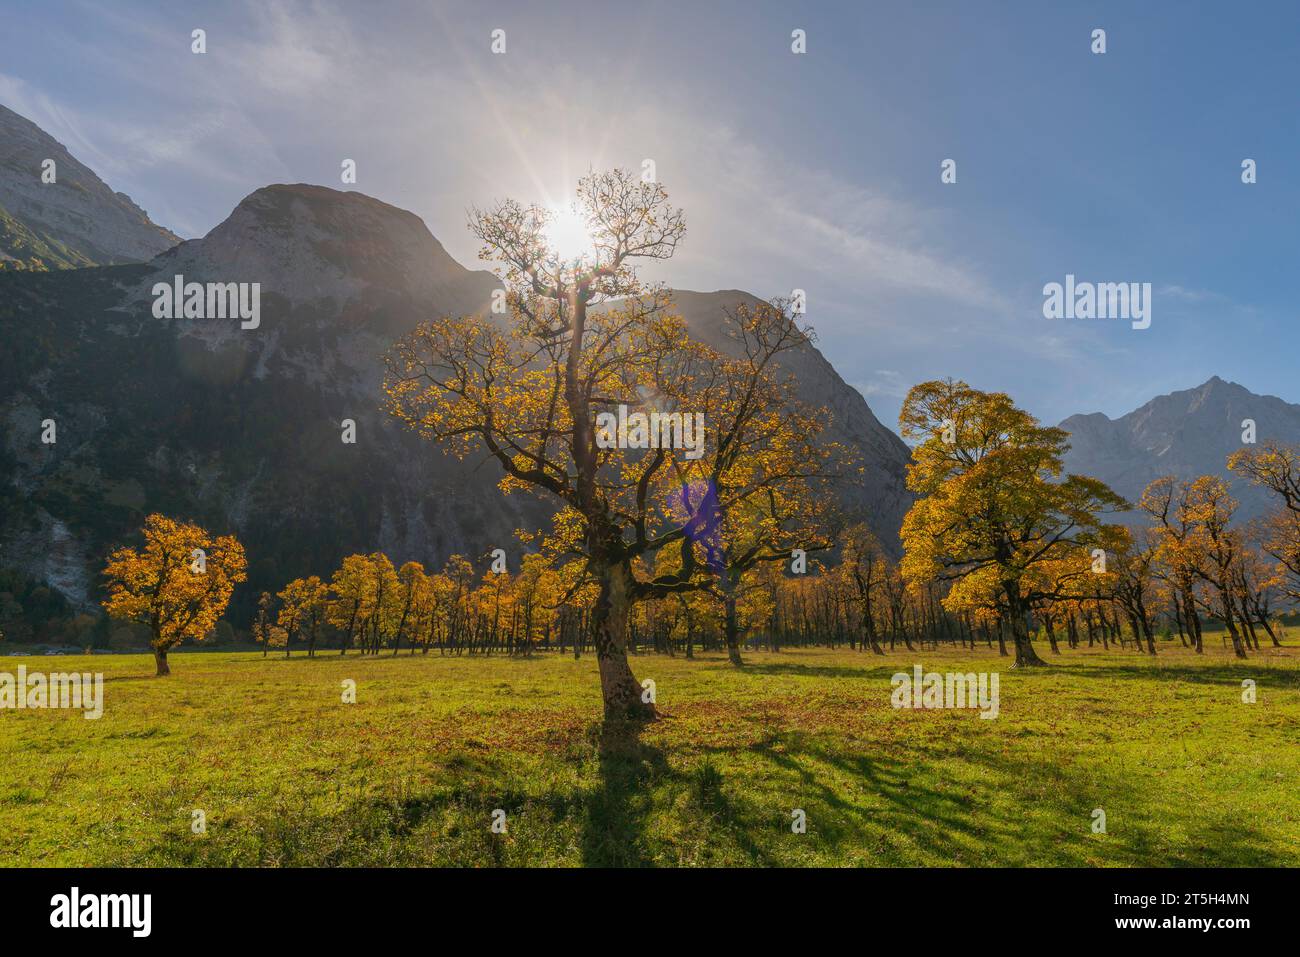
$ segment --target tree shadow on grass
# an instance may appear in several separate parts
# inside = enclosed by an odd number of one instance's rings
[[[848,679],[878,678],[887,677],[901,669],[892,663],[882,664],[874,668],[822,665],[811,665],[788,663],[770,663],[758,664],[746,663],[743,667],[745,674],[786,675],[790,676],[816,678],[844,678]]]
[[[1245,677],[1268,683],[1272,687],[1291,689],[1300,688],[1300,668],[1287,668],[1261,665],[1250,659],[1233,664],[1199,665],[1163,664],[1157,660],[1144,659],[1144,663],[1131,666],[1113,665],[1090,665],[1078,668],[1061,667],[1050,669],[1055,673],[1090,679],[1130,679],[1159,680],[1240,687],[1241,682]]]
[[[1050,765],[986,748],[965,757],[984,772],[945,788],[928,774],[924,763],[847,752],[840,743],[822,744],[797,733],[776,733],[753,746],[750,751],[798,778],[807,796],[829,812],[808,815],[833,856],[864,846],[880,849],[881,857],[870,862],[889,866],[946,863],[980,866],[1096,866],[1098,862],[1128,866],[1271,866],[1294,865],[1262,831],[1228,813],[1206,820],[1163,821],[1150,809],[1151,802],[1135,782],[1116,776],[1099,782],[1095,769]],[[1109,816],[1109,834],[1092,834],[1092,810],[1100,804]],[[847,777],[866,784],[866,796],[849,798],[835,782]],[[1180,825],[1186,836],[1176,844],[1170,836]]]
[[[943,792],[918,780],[912,766],[891,758],[850,753],[815,744],[800,732],[772,733],[751,747],[751,751],[799,780],[798,797],[809,806],[810,831],[823,841],[832,857],[872,844],[879,846],[887,833],[887,844],[909,843],[954,863],[977,863],[966,859],[971,843],[982,839],[981,829],[969,813],[968,801],[961,795]],[[835,779],[847,776],[867,784],[867,793],[885,802],[884,808],[862,799],[860,790],[843,790]],[[868,863],[890,866],[916,864],[893,849],[884,849],[881,857]],[[997,821],[1000,830],[1010,830],[1009,822]]]
[[[634,722],[594,724],[589,740],[598,764],[597,784],[577,792],[555,787],[532,789],[510,783],[519,770],[505,759],[460,749],[442,757],[443,777],[437,787],[420,784],[381,795],[366,790],[311,815],[285,806],[263,807],[241,823],[238,841],[215,825],[202,845],[190,840],[179,825],[164,833],[162,845],[152,851],[154,861],[185,865],[202,863],[315,866],[406,866],[431,863],[441,866],[512,866],[553,862],[554,842],[568,832],[576,834],[581,864],[587,867],[641,867],[655,864],[647,832],[657,798],[675,778],[662,749],[643,740],[644,725]],[[491,832],[488,825],[496,809],[506,811],[510,840]],[[516,830],[514,822],[529,822]]]
[[[115,864],[161,864],[179,866],[448,867],[523,866],[551,863],[555,823],[577,819],[585,807],[580,797],[554,789],[539,794],[516,784],[517,769],[507,761],[458,749],[445,758],[440,785],[393,778],[377,788],[365,782],[354,782],[355,793],[304,792],[278,785],[263,795],[260,805],[236,820],[212,819],[204,841],[195,841],[173,807],[161,820],[167,824],[157,845],[146,850],[141,860],[111,861]],[[505,828],[498,832],[491,826],[497,811],[503,811]]]
[[[656,784],[669,777],[671,772],[662,749],[643,742],[644,723],[633,721],[607,721],[593,729],[599,764],[599,785],[587,798],[582,829],[582,863],[589,867],[615,867],[648,866],[653,863],[646,841],[645,826],[652,812]]]

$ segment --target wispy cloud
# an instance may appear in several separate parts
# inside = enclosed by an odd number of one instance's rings
[[[1209,301],[1225,302],[1227,298],[1211,291],[1199,289],[1189,289],[1173,283],[1156,288],[1156,294],[1162,297],[1168,297],[1191,303],[1201,303]]]
[[[904,398],[909,390],[910,386],[901,373],[895,370],[883,369],[874,370],[872,378],[865,382],[851,383],[865,397],[880,396],[898,399]]]
[[[685,195],[706,213],[707,246],[729,251],[729,267],[748,262],[779,265],[783,280],[797,287],[850,283],[888,291],[910,293],[991,309],[1005,308],[1005,300],[975,267],[942,253],[941,225],[925,228],[936,216],[904,200],[847,183],[828,172],[792,159],[786,151],[769,149],[744,139],[732,129],[711,125],[694,128],[681,138],[683,163],[689,163],[694,182]]]

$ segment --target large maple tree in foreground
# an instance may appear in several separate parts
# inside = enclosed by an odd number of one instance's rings
[[[585,252],[565,258],[551,246],[548,229],[555,212],[510,201],[472,215],[471,228],[482,242],[481,258],[495,264],[505,288],[508,324],[479,316],[442,317],[425,322],[401,340],[388,357],[387,410],[404,423],[462,456],[486,453],[505,473],[499,485],[508,492],[530,489],[559,501],[552,546],[583,561],[580,584],[596,588],[592,625],[606,719],[645,718],[654,714],[626,658],[628,621],[635,602],[680,592],[726,589],[728,572],[783,553],[795,526],[806,519],[796,485],[807,480],[819,415],[780,413],[774,356],[807,340],[781,303],[750,310],[728,319],[741,357],[731,359],[692,340],[664,288],[641,283],[634,268],[638,261],[668,259],[685,233],[682,212],[670,206],[664,188],[621,170],[589,174],[579,184],[575,206],[591,242]],[[598,418],[621,410],[705,418],[702,441],[691,447],[616,442]],[[740,554],[725,562],[717,536],[734,529],[742,514],[751,537]],[[653,560],[671,549],[672,561]]]

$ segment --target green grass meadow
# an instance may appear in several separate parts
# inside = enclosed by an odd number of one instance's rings
[[[801,650],[750,654],[739,671],[722,657],[634,656],[637,678],[654,678],[662,719],[641,729],[601,728],[595,659],[539,655],[530,659],[385,656],[262,657],[259,653],[174,653],[171,678],[155,679],[150,655],[0,658],[0,671],[103,671],[104,716],[89,721],[78,711],[0,710],[0,861],[7,865],[304,865],[597,866],[1300,865],[1300,648],[1270,649],[1236,664],[1215,639],[1202,658],[1165,644],[1155,661],[1129,652],[1068,651],[1038,671],[1016,672],[994,652],[948,649],[879,657],[851,651]],[[1000,715],[984,721],[976,710],[895,710],[889,676],[918,662],[931,671],[1000,671]],[[793,809],[806,811],[807,833],[791,833]],[[1257,681],[1257,703],[1242,703],[1244,678]],[[357,703],[342,703],[343,680],[356,681]],[[491,831],[494,809],[506,811],[506,833]],[[1106,834],[1092,831],[1095,808],[1105,811]],[[194,810],[205,813],[206,833],[192,832]]]

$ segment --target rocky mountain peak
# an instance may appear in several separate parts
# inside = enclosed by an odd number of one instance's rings
[[[154,222],[125,194],[111,190],[92,170],[72,156],[64,146],[27,119],[0,104],[0,265],[10,268],[51,269],[146,261],[176,244],[180,238]],[[44,182],[42,176],[47,161],[53,161],[53,182]]]
[[[1300,443],[1300,408],[1273,396],[1256,394],[1239,384],[1215,376],[1196,387],[1159,396],[1114,421],[1099,413],[1071,416],[1060,425],[1071,434],[1071,449],[1066,458],[1067,470],[1100,478],[1131,501],[1136,501],[1146,484],[1159,476],[1172,475],[1185,481],[1207,473],[1227,478],[1240,504],[1239,517],[1244,520],[1256,517],[1271,507],[1267,495],[1226,470],[1226,457],[1243,446],[1253,428],[1254,442]]]
[[[258,189],[241,201],[229,216],[202,238],[181,244],[155,261],[157,272],[184,274],[187,280],[261,283],[263,296],[276,295],[296,304],[328,299],[340,304],[376,294],[386,299],[435,301],[458,310],[475,311],[485,306],[498,282],[489,272],[467,270],[451,257],[418,216],[364,194],[307,184],[277,184]]]

